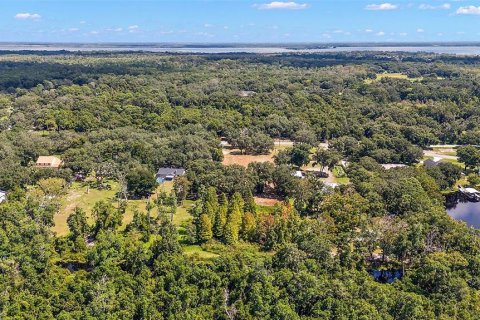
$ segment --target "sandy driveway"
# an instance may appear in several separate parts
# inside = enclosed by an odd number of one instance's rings
[[[431,150],[425,150],[424,152],[424,156],[436,158],[443,159],[454,160],[458,160],[458,157],[456,156],[448,155],[438,152]]]

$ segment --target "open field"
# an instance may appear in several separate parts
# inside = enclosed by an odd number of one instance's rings
[[[410,78],[406,75],[401,73],[382,73],[380,74],[376,74],[376,78],[374,79],[367,79],[363,81],[368,84],[380,81],[385,78],[400,79],[412,81],[420,81],[424,79],[422,77],[418,78]]]
[[[67,219],[77,206],[86,212],[88,222],[93,225],[92,211],[95,204],[100,201],[106,201],[111,203],[117,205],[116,195],[119,189],[118,183],[114,182],[108,182],[111,187],[111,190],[100,190],[93,188],[88,189],[88,187],[82,183],[74,182],[70,187],[67,194],[61,202],[61,206],[59,212],[54,217],[54,225],[52,229],[59,237],[68,234],[68,230]],[[132,221],[135,210],[146,214],[146,206],[147,200],[143,200],[128,200],[127,208],[123,218],[121,229],[124,229],[126,225]],[[177,213],[174,217],[174,223],[180,225],[180,223],[190,217],[186,210],[191,204],[191,202],[186,201],[183,206],[177,207]],[[170,192],[173,186],[173,182],[165,182],[157,188],[156,192]],[[157,196],[153,195],[152,200]]]
[[[99,190],[91,188],[87,191],[87,187],[82,184],[83,183],[74,182],[70,187],[66,196],[61,203],[61,207],[58,213],[54,217],[54,226],[52,229],[59,237],[68,234],[67,220],[69,216],[77,206],[78,207],[86,211],[87,218],[89,223],[93,223],[91,212],[96,202],[103,201],[114,202],[116,193],[118,189],[118,184],[114,182],[110,182],[111,190]]]
[[[239,153],[241,152],[237,149],[224,148],[223,151],[224,159],[222,163],[225,165],[231,165],[235,164],[247,167],[249,163],[256,162],[273,162],[273,158],[279,151],[284,149],[293,145],[293,142],[288,140],[275,140],[274,148],[270,154],[262,155],[244,155]]]

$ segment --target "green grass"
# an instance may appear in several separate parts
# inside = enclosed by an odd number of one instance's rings
[[[276,210],[276,206],[270,206],[258,205],[256,206],[257,210],[257,213],[260,214],[272,214]]]
[[[458,161],[459,160],[449,159],[443,159],[440,161],[445,162],[446,162],[454,164],[462,168],[464,168],[464,164]]]
[[[336,183],[341,184],[349,184],[350,182],[349,178],[346,175],[346,173],[343,167],[341,166],[335,166],[332,172],[334,176],[335,180]]]
[[[453,156],[457,156],[457,152],[455,151],[451,151],[450,149],[452,148],[433,148],[432,151],[441,155]]]
[[[61,202],[61,206],[59,212],[54,217],[54,227],[51,229],[59,236],[63,236],[69,233],[67,222],[68,217],[76,207],[82,208],[86,213],[88,222],[93,224],[93,219],[91,215],[92,210],[96,202],[100,201],[115,202],[117,190],[118,190],[118,183],[114,182],[107,182],[112,187],[111,190],[100,190],[92,188],[88,189],[86,185],[75,181],[70,187],[67,194]]]
[[[185,200],[182,205],[177,207],[177,212],[174,214],[173,219],[173,224],[177,226],[181,226],[187,223],[191,220],[192,220],[192,216],[188,213],[188,209],[192,206],[194,202],[189,200]]]
[[[76,182],[72,183],[67,194],[61,202],[61,206],[59,211],[54,217],[54,227],[51,229],[59,236],[67,235],[69,231],[67,223],[68,217],[76,207],[82,208],[86,213],[88,222],[93,225],[93,219],[91,213],[95,204],[100,201],[106,201],[117,205],[116,195],[119,190],[119,186],[117,182],[111,181],[106,181],[111,187],[110,191],[105,189],[101,190],[93,188],[88,188],[86,183]],[[137,210],[143,214],[147,213],[146,209],[147,199],[139,200],[128,200],[127,208],[122,221],[122,226],[119,230],[123,230],[133,219],[134,212]],[[164,191],[170,193],[173,187],[173,182],[166,182],[159,186],[155,192],[157,194]],[[188,214],[185,208],[179,206],[176,217],[174,217],[174,224],[176,219],[184,219]],[[156,210],[152,209],[152,215],[156,214]],[[152,202],[156,195],[152,195]]]
[[[201,246],[197,245],[186,245],[188,246],[183,246],[183,253],[187,256],[192,257],[199,260],[209,260],[215,258],[219,256],[218,254],[203,250]]]
[[[349,184],[350,182],[349,178],[347,177],[344,177],[340,178],[335,178],[335,182],[339,184]]]
[[[385,78],[398,79],[408,80],[413,82],[415,81],[419,81],[423,80],[423,77],[414,78],[410,78],[406,75],[401,73],[380,73],[382,74],[377,74],[375,79],[365,79],[364,82],[368,84],[369,84],[380,81]]]
[[[345,177],[346,175],[344,168],[341,166],[335,166],[332,171],[334,177],[339,178]]]

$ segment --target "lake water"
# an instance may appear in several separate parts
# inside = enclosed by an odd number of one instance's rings
[[[446,207],[447,209],[447,213],[454,219],[466,222],[467,225],[475,228],[480,229],[480,202],[471,202],[458,192],[447,197],[447,203]]]
[[[253,53],[264,54],[287,53],[315,53],[338,52],[368,51],[381,52],[427,52],[441,54],[468,55],[480,55],[480,46],[353,46],[335,47],[316,49],[294,49],[280,46],[264,47],[249,46],[243,47],[231,46],[215,47],[214,45],[201,47],[187,47],[175,46],[169,47],[165,45],[145,44],[60,44],[28,44],[6,43],[0,43],[0,51],[18,51],[22,50],[41,51],[59,51],[63,50],[72,52],[79,51],[139,51],[165,53],[165,52],[180,53]]]

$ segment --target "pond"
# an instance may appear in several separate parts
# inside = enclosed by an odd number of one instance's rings
[[[460,193],[456,192],[447,196],[446,201],[446,206],[447,212],[450,216],[456,220],[463,221],[469,226],[480,229],[480,202],[473,202],[467,199]]]

